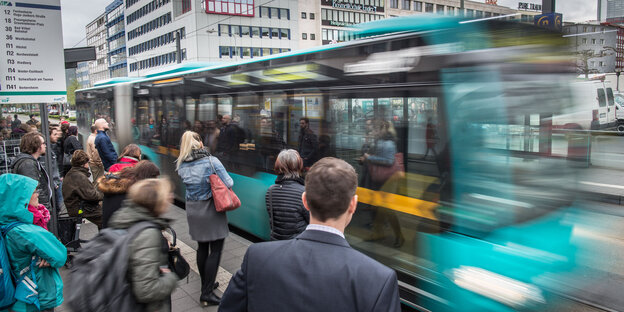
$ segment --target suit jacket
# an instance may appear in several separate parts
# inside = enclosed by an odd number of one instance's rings
[[[255,244],[249,247],[245,255],[241,268],[232,278],[219,306],[219,311],[225,312],[236,311],[321,311],[326,312],[371,311],[396,312],[400,311],[397,277],[394,271],[359,252],[351,248],[345,239],[334,234],[316,230],[306,230],[294,239],[285,241],[277,241]]]

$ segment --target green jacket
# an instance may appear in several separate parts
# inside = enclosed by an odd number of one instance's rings
[[[35,267],[36,283],[38,287],[40,305],[41,309],[51,309],[60,305],[63,301],[63,283],[58,270],[66,263],[67,252],[65,246],[51,233],[39,226],[33,224],[33,214],[26,209],[31,196],[39,183],[31,178],[15,174],[0,175],[0,226],[16,221],[20,221],[25,223],[14,228],[6,235],[7,251],[11,264],[11,268],[14,274],[18,275],[21,270],[29,265],[33,256],[46,260],[52,266],[43,268]],[[16,312],[23,312],[38,311],[34,305],[17,302],[11,309]]]
[[[177,286],[178,278],[176,274],[171,272],[164,274],[160,274],[160,266],[168,266],[167,243],[159,229],[150,228],[141,232],[130,244],[128,272],[129,270],[130,282],[137,302],[147,303],[147,311],[171,311],[170,296]],[[116,229],[125,229],[141,221],[152,221],[162,229],[166,228],[168,220],[154,216],[145,208],[137,205],[126,199],[122,204],[122,208],[114,213],[109,223],[109,227]]]

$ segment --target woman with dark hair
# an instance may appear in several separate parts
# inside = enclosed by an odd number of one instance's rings
[[[114,173],[120,171],[125,168],[134,166],[140,161],[141,157],[141,151],[138,145],[134,144],[129,144],[124,148],[122,152],[118,158],[118,162],[110,167],[109,170],[110,173]]]
[[[270,222],[272,240],[285,240],[293,238],[305,230],[309,222],[309,212],[304,206],[302,200],[302,194],[305,190],[304,184],[304,180],[301,175],[303,171],[303,161],[298,152],[293,149],[290,149],[279,152],[274,169],[278,176],[274,184],[268,190],[265,196],[266,204]]]
[[[64,176],[71,168],[71,159],[74,151],[79,150],[83,150],[83,146],[79,141],[77,137],[78,132],[78,128],[75,126],[70,126],[67,131],[67,136],[63,143],[63,151],[64,155],[63,162],[63,171],[62,175]]]
[[[100,191],[104,193],[104,197],[102,207],[103,213],[102,220],[102,224],[104,228],[108,227],[108,223],[111,217],[121,206],[126,197],[128,189],[136,182],[140,180],[154,178],[158,177],[160,174],[158,167],[153,163],[146,160],[141,160],[133,167],[128,167],[114,174],[108,174],[102,177],[98,181],[98,187]]]

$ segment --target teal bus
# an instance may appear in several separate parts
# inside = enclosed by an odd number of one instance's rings
[[[234,151],[218,155],[235,181],[234,189],[242,201],[242,207],[227,214],[230,224],[264,240],[269,240],[269,223],[265,202],[266,189],[277,179],[272,167],[278,149],[263,137],[266,125],[284,148],[298,149],[301,117],[307,117],[318,140],[317,157],[337,157],[352,164],[360,176],[358,209],[345,234],[351,246],[397,271],[402,304],[422,311],[491,311],[585,309],[614,306],[586,289],[587,276],[601,271],[580,255],[591,242],[576,237],[577,222],[590,219],[575,191],[578,170],[570,159],[549,153],[549,118],[569,109],[574,103],[567,80],[573,69],[566,40],[559,33],[519,23],[491,20],[469,21],[453,18],[413,16],[393,18],[354,26],[349,41],[303,50],[221,64],[184,64],[155,76],[107,82],[76,92],[77,119],[80,130],[85,132],[97,117],[110,119],[112,138],[120,147],[133,142],[140,145],[145,157],[157,163],[163,173],[176,182],[176,199],[184,200],[184,188],[173,168],[183,131],[200,130],[206,122],[216,121],[219,115],[230,115],[241,133]],[[365,153],[374,153],[378,140],[370,124],[385,123],[396,151],[394,160],[404,163],[389,179],[372,183],[371,165],[360,157]],[[535,117],[542,121],[536,125],[526,121]]]

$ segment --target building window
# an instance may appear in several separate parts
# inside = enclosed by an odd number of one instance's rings
[[[582,39],[582,44],[586,44],[587,43],[587,39],[585,38]]]
[[[269,8],[267,7],[260,7],[260,15],[261,17],[270,18],[269,12]]]
[[[414,1],[413,8],[413,10],[418,12],[422,12],[422,2],[420,1]]]
[[[594,67],[595,66],[595,62],[593,61],[591,61],[590,64],[591,67]]]
[[[396,8],[394,9],[398,8],[398,4],[399,0],[390,0],[390,8]]]
[[[322,16],[322,20],[328,20],[328,11],[327,9],[323,9],[321,10]]]
[[[280,31],[280,39],[290,39],[289,33],[289,29],[281,28]]]
[[[279,13],[279,9],[277,8],[270,8],[270,18],[275,18],[279,19],[280,18]]]
[[[591,43],[595,45],[596,43],[596,39],[591,39]]]
[[[269,37],[270,29],[266,27],[262,27],[264,28],[261,28],[262,37],[267,37],[267,38]]]
[[[604,66],[604,62],[602,61],[600,61],[599,64],[600,67],[603,67]]]
[[[241,26],[241,36],[250,36],[250,27],[248,26]]]
[[[288,9],[281,8],[279,9],[280,11],[280,19],[285,19],[290,20],[289,11]]]
[[[280,33],[279,28],[271,28],[271,38],[279,39]]]
[[[483,18],[483,11],[477,10],[475,12],[475,17],[478,18]]]
[[[302,33],[302,40],[307,40],[307,34],[306,33]]]
[[[455,7],[452,7],[448,6],[447,9],[447,14],[450,15],[455,15]]]
[[[310,36],[310,40],[315,40],[315,34],[311,33]]]
[[[434,9],[434,4],[430,3],[425,3],[425,12],[429,13],[433,13]]]
[[[605,44],[605,40],[604,39],[600,39],[600,44],[603,45]]]
[[[252,27],[251,30],[251,36],[254,37],[260,37],[260,28],[258,27]]]
[[[301,17],[302,19],[306,19],[306,12],[301,12]]]
[[[309,16],[311,20],[314,20],[315,18],[315,13],[309,13]]]
[[[206,13],[211,13],[233,15],[250,16],[254,16],[254,0],[206,0]],[[162,0],[157,1],[162,2]]]
[[[410,10],[410,5],[412,0],[403,0],[403,5],[402,9],[405,10]]]

